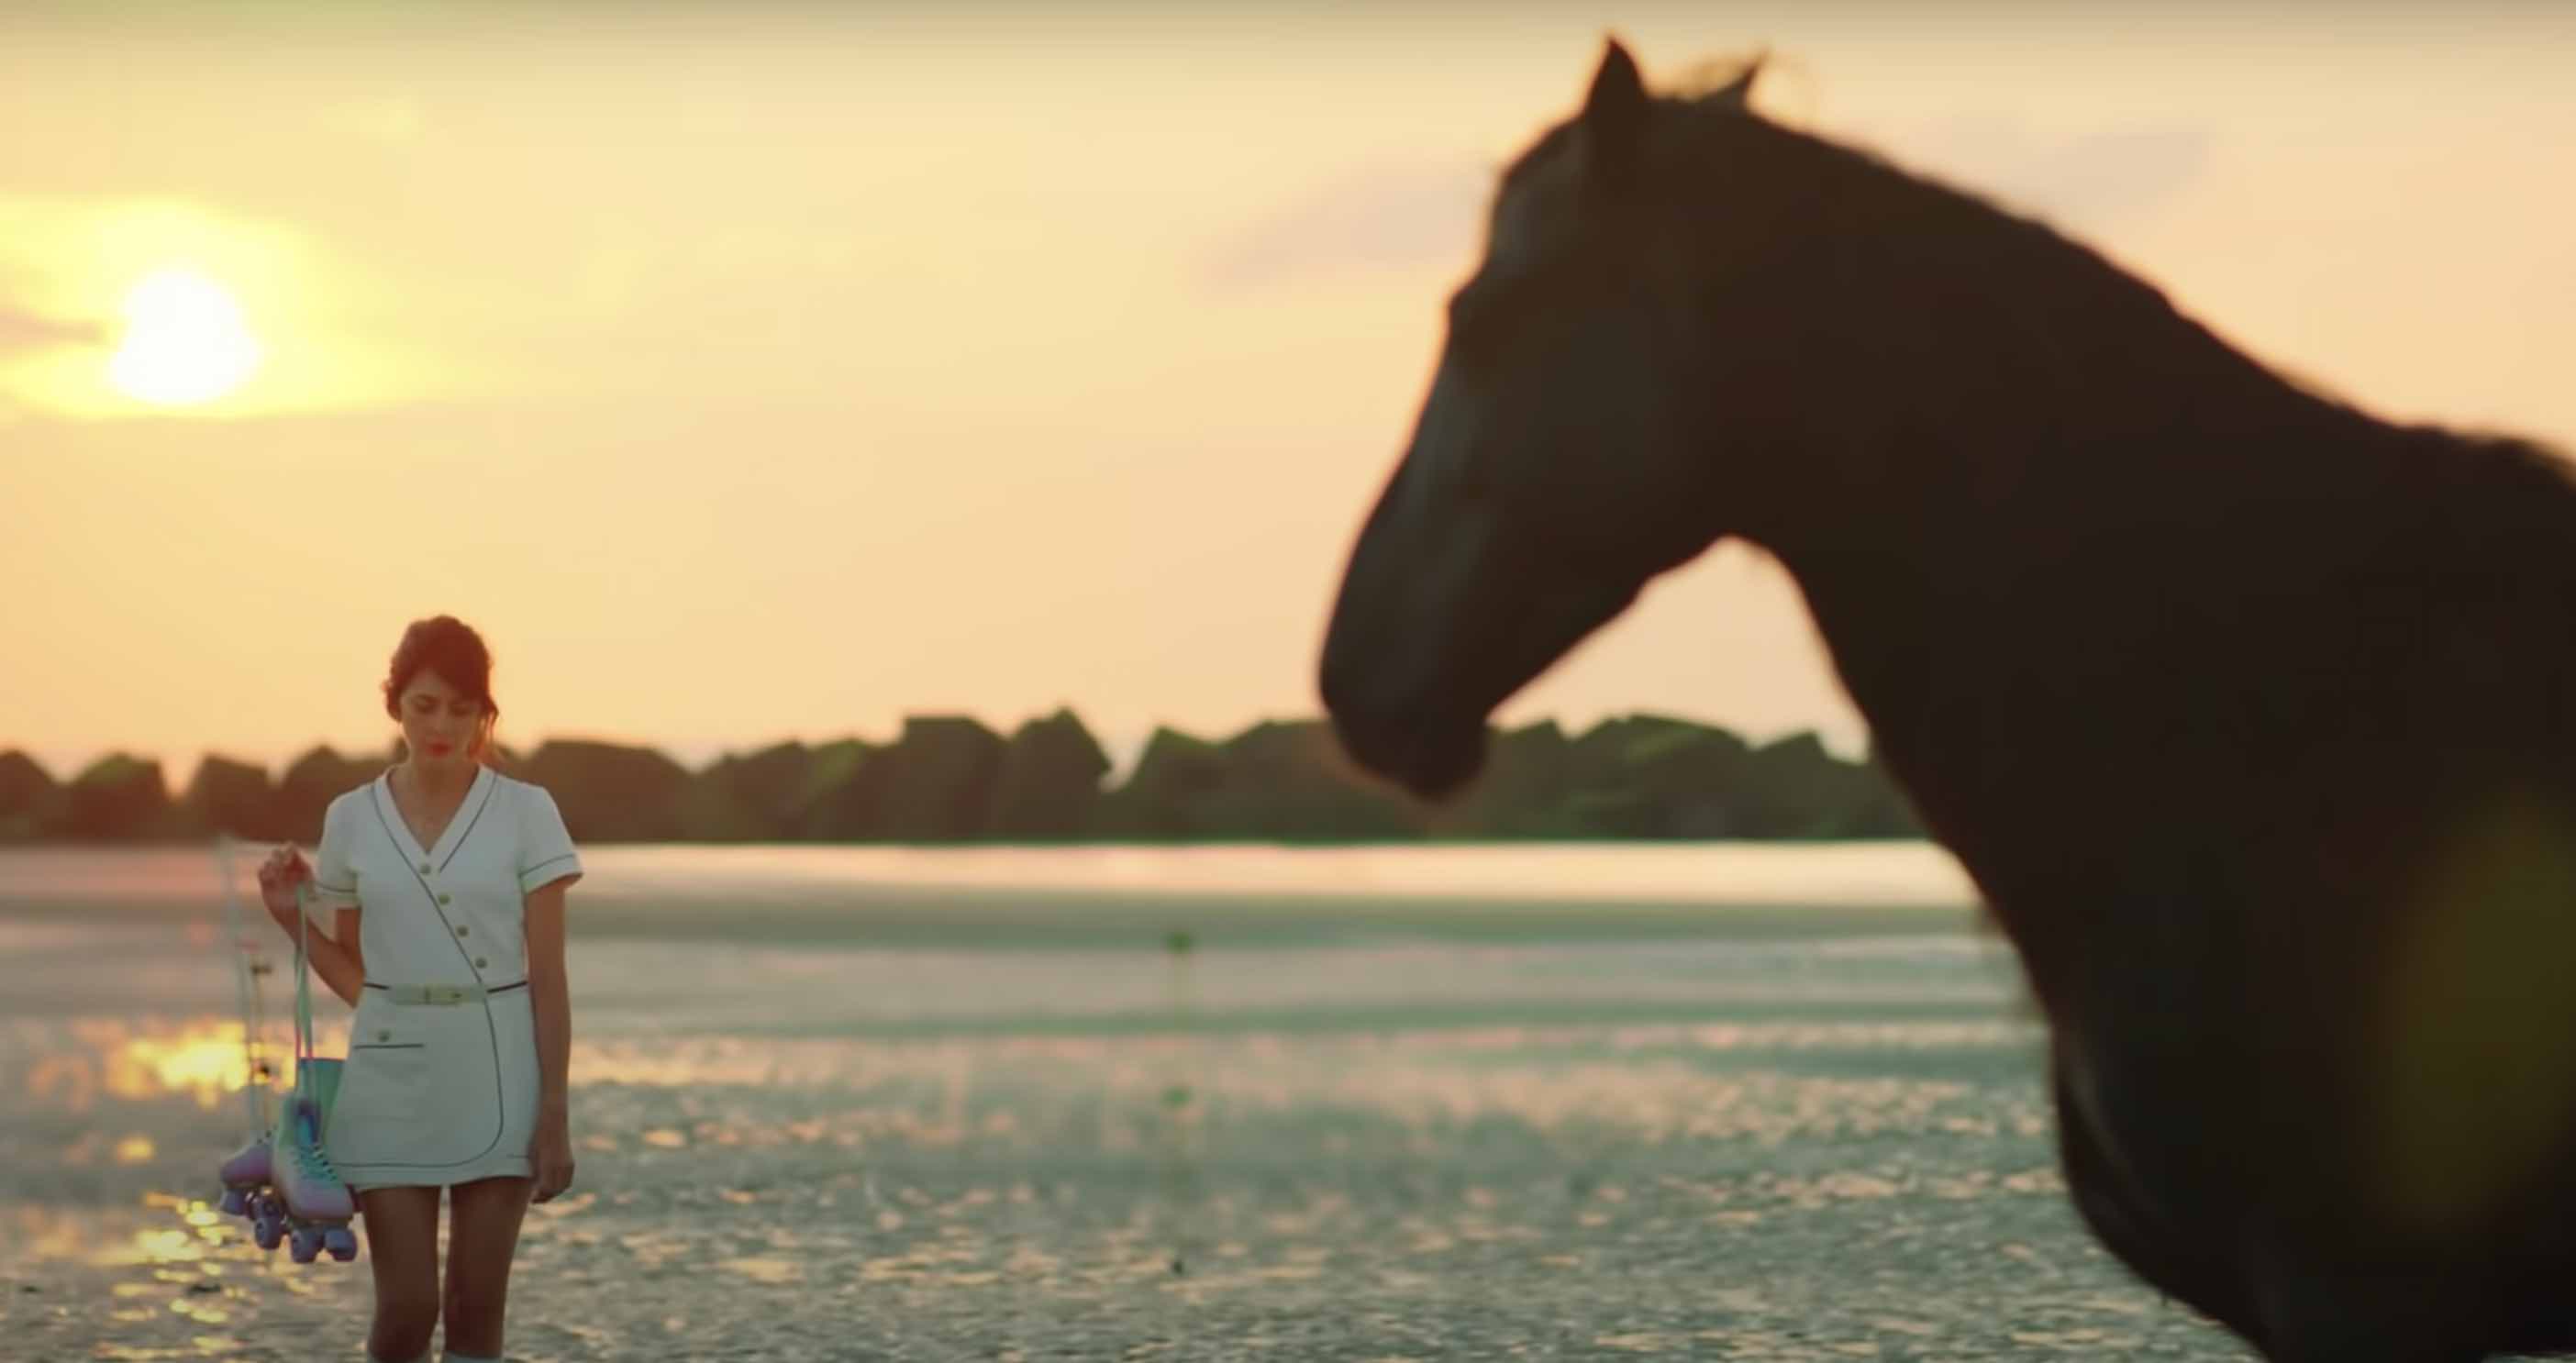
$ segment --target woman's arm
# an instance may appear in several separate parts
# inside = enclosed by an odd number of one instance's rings
[[[306,897],[312,894],[313,870],[291,844],[275,849],[257,871],[263,905],[281,930],[292,940],[305,940],[314,972],[348,1005],[355,1007],[365,979],[358,931],[360,909],[353,906],[337,906],[332,933],[307,932]]]
[[[566,883],[556,882],[525,895],[526,958],[540,1069],[540,1112],[566,1110],[570,1030],[570,1016],[565,949]]]
[[[356,1006],[366,976],[358,932],[361,909],[341,908],[336,911],[334,930],[329,937],[316,931],[308,936],[308,955],[315,973],[331,991],[352,1007]]]
[[[524,895],[526,959],[540,1074],[537,1133],[533,1152],[536,1178],[535,1201],[548,1201],[568,1186],[573,1172],[569,1135],[568,1072],[571,1026],[565,946],[566,892],[574,877],[564,877]]]

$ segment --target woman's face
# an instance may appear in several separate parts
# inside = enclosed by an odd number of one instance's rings
[[[436,673],[425,668],[416,674],[398,696],[397,703],[403,737],[414,761],[429,766],[467,766],[477,760],[486,732],[486,712],[481,702],[463,694]]]

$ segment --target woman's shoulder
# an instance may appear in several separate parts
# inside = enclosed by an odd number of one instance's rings
[[[551,806],[555,799],[543,785],[504,773],[496,768],[491,772],[494,783],[494,795],[523,806]]]
[[[543,786],[495,771],[492,801],[502,807],[501,813],[518,827],[523,856],[541,856],[559,852],[567,856],[572,852],[564,818],[551,792]]]
[[[326,820],[335,819],[353,810],[363,810],[371,799],[373,790],[379,778],[370,776],[367,780],[340,793],[332,798],[326,808]]]

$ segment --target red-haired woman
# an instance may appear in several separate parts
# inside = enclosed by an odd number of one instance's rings
[[[308,880],[319,927],[310,953],[318,977],[356,1009],[345,1066],[324,1137],[325,1152],[359,1201],[377,1298],[367,1351],[381,1363],[423,1360],[442,1316],[449,1363],[500,1359],[508,1277],[526,1206],[558,1196],[573,1178],[567,1096],[570,1023],[565,964],[565,899],[582,866],[554,801],[544,789],[502,775],[489,764],[498,709],[490,690],[491,656],[477,633],[443,615],[411,624],[394,654],[383,689],[387,713],[400,724],[406,759],[328,806],[316,866],[285,846],[260,868],[269,913],[291,933],[297,927],[297,884]],[[443,1294],[436,1244],[442,1188],[452,1207]]]

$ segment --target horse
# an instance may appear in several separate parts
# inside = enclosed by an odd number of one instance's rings
[[[1341,744],[1361,767],[1431,800],[1453,794],[1479,770],[1493,709],[1629,605],[1648,582],[1731,537],[1771,556],[1793,580],[1880,758],[1930,832],[1966,869],[2044,1024],[2059,1160],[2081,1222],[2131,1272],[2283,1363],[2434,1363],[2576,1346],[2576,482],[2560,455],[2528,440],[2385,420],[2250,359],[2145,283],[2047,225],[1754,110],[1758,60],[1714,88],[1652,93],[1614,36],[1578,112],[1547,130],[1500,177],[1478,266],[1447,301],[1446,336],[1408,445],[1352,545],[1320,655],[1319,690]]]

